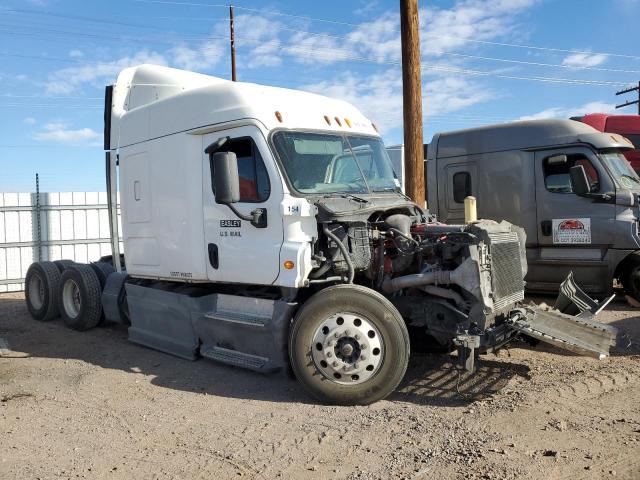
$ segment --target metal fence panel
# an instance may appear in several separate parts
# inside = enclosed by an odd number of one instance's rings
[[[106,192],[52,192],[48,193],[0,193],[0,292],[20,291],[24,289],[24,278],[29,265],[40,257],[42,261],[51,260],[67,259],[84,263],[97,260],[102,256],[111,254]],[[119,210],[117,223],[121,224]],[[119,248],[123,251],[122,241]]]

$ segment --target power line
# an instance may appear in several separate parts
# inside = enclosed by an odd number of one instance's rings
[[[534,50],[567,53],[590,55],[601,55],[640,60],[640,56],[625,54],[606,52],[594,52],[581,50],[518,44],[473,39],[465,37],[461,37],[448,35],[430,35],[430,32],[425,31],[424,36],[429,37],[454,39],[474,43],[515,48],[529,49]],[[234,6],[237,10],[244,10],[267,15],[283,16],[327,23],[357,27],[367,25],[367,23],[362,23],[358,24],[328,19],[277,12],[261,9],[256,9]],[[228,8],[230,4],[210,4],[190,2],[179,2],[167,0],[132,0],[136,2],[143,3],[207,7],[220,8]]]
[[[364,25],[329,19],[323,19],[300,15],[290,14],[281,12],[250,8],[233,5],[235,9],[248,11],[265,15],[282,16],[292,18],[315,21],[333,24],[358,27]],[[189,2],[178,2],[166,0],[132,0],[135,2],[142,3],[159,4],[183,6],[193,6],[213,8],[229,8],[231,4],[209,4]]]
[[[481,76],[492,76],[498,78],[518,80],[526,80],[550,83],[603,86],[624,86],[628,83],[604,80],[594,80],[572,79],[552,77],[534,76],[524,76],[501,74],[501,73],[455,68],[443,66],[423,65],[421,69]],[[399,66],[401,62],[391,61],[380,61],[370,58],[351,55],[343,50],[333,49],[323,53],[321,49],[307,49],[295,46],[290,46],[279,51],[282,55],[295,55],[297,51],[299,53],[318,54],[328,56],[333,59],[344,60],[350,60],[380,64]],[[282,42],[276,41],[275,46],[286,46]]]
[[[6,94],[2,94],[0,97],[9,98],[35,98],[58,99],[75,99],[98,100],[103,100],[103,97],[96,97],[74,96],[55,96],[33,95],[20,95]]]
[[[227,37],[210,35],[205,37],[201,36],[194,37],[181,34],[181,38],[174,41],[170,41],[165,39],[161,39],[157,37],[146,37],[126,35],[120,35],[118,36],[92,33],[37,27],[27,27],[33,30],[60,35],[85,37],[131,41],[137,41],[141,40],[163,44],[177,45],[185,39],[193,41],[205,41],[211,39],[227,39]],[[7,28],[20,28],[20,25],[14,25],[0,24],[0,28],[0,32],[10,35],[37,36],[39,34],[26,31],[5,30]]]
[[[600,71],[616,73],[628,73],[635,74],[640,73],[638,70],[630,70],[582,66],[576,66],[527,61],[466,54],[452,52],[436,51],[430,53],[437,55],[443,55],[474,59],[543,67]],[[57,14],[15,9],[6,11],[25,13],[29,13],[62,18],[77,19],[117,25],[123,25],[140,28],[159,30],[164,29],[143,25],[126,23],[88,17]],[[282,30],[306,34],[306,35],[344,40],[348,40],[347,36],[327,34],[283,27],[278,27]],[[74,32],[62,30],[39,29],[63,34],[84,35],[97,36],[94,34],[87,34],[83,32]],[[202,37],[190,36],[189,39],[206,41],[208,39],[226,39],[226,37]],[[241,7],[235,8],[262,13],[271,13],[266,11]],[[378,42],[365,40],[360,43],[376,44]],[[595,54],[590,52],[580,52],[571,50],[576,53]],[[179,4],[184,2],[166,2],[164,3]],[[224,6],[222,5],[199,4],[209,6]],[[282,14],[287,16],[300,17],[296,15]],[[618,55],[616,54],[597,54],[600,55]],[[458,37],[451,37],[445,36],[445,38],[460,38]],[[157,39],[149,38],[150,42]],[[314,19],[313,17],[305,17],[303,18]],[[72,61],[68,60],[59,59],[62,61]],[[482,41],[484,43],[490,42]]]
[[[433,55],[443,55],[482,60],[519,64],[527,65],[580,70],[588,70],[621,73],[639,74],[640,70],[631,70],[617,69],[583,66],[574,66],[562,64],[554,64],[538,62],[482,56],[442,51],[428,51]],[[343,40],[349,40],[349,36],[327,34],[283,27],[278,27],[282,30],[306,34],[312,36]],[[377,45],[380,43],[375,41],[359,40],[360,43]]]
[[[16,103],[10,104],[0,104],[0,107],[5,108],[21,107],[32,108],[63,108],[67,109],[96,108],[103,108],[103,105],[73,105],[51,104],[34,104]]]
[[[435,38],[445,38],[463,40],[473,43],[485,44],[489,45],[509,47],[545,51],[590,55],[601,55],[613,57],[617,57],[640,60],[640,56],[624,54],[586,51],[548,47],[544,47],[528,45],[516,44],[501,42],[497,42],[481,40],[444,35],[440,35]],[[428,36],[428,31],[426,35]]]

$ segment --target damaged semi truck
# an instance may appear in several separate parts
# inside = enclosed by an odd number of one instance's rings
[[[407,368],[411,335],[416,345],[428,341],[457,353],[461,367],[473,372],[476,355],[497,349],[519,335],[527,335],[598,357],[607,356],[618,335],[615,328],[595,322],[593,317],[603,306],[582,295],[569,277],[557,310],[524,304],[525,242],[523,230],[506,222],[480,221],[466,225],[442,225],[402,193],[375,125],[348,103],[304,92],[236,82],[158,66],[144,65],[122,71],[115,85],[105,91],[105,145],[113,256],[88,265],[65,262],[36,262],[30,267],[26,280],[26,303],[33,317],[45,321],[60,315],[68,326],[83,331],[104,320],[126,324],[131,341],[191,360],[202,357],[266,373],[290,368],[304,387],[320,401],[335,404],[366,404],[382,399],[398,386]],[[124,256],[119,253],[116,195],[120,186]]]

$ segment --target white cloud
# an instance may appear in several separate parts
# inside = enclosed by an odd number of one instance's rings
[[[515,18],[535,5],[540,0],[457,0],[451,8],[428,7],[420,10],[420,30],[422,56],[440,56],[443,51],[453,52],[468,48],[471,40],[493,40],[520,33]],[[375,19],[361,24],[354,28],[343,38],[330,35],[312,35],[299,32],[289,36],[282,44],[287,46],[283,51],[294,56],[298,62],[306,64],[318,63],[325,64],[356,58],[365,58],[380,63],[396,63],[401,61],[401,49],[399,25],[399,14],[394,10],[380,14]]]
[[[31,117],[27,117],[23,119],[23,123],[29,125],[33,125],[37,123],[35,118]]]
[[[61,95],[68,95],[77,92],[83,84],[89,84],[101,87],[107,84],[114,82],[117,75],[121,70],[128,67],[145,63],[149,63],[161,65],[168,65],[165,57],[155,52],[151,52],[143,50],[131,57],[124,57],[111,62],[102,62],[88,63],[81,66],[64,68],[50,73],[45,84],[45,89],[47,94]]]
[[[403,120],[402,87],[402,78],[398,69],[392,68],[378,74],[370,75],[360,75],[349,72],[331,81],[325,81],[302,87],[302,89],[328,96],[342,99],[353,104],[375,123],[383,134],[393,129],[402,127]],[[424,102],[423,111],[427,116],[448,114],[476,104],[485,102],[496,97],[495,93],[478,84],[474,84],[461,77],[455,76],[438,76],[425,81],[422,86]]]
[[[248,14],[239,15],[234,21],[236,32],[247,32],[244,36],[239,34],[236,43],[237,48],[248,47],[248,54],[238,57],[238,66],[246,68],[275,67],[282,65],[281,51],[283,48],[283,42],[280,37],[283,32],[284,25],[280,22],[259,16]],[[216,33],[224,36],[228,35],[228,25],[218,25]]]
[[[517,33],[517,25],[514,18],[534,6],[539,0],[462,0],[455,3],[451,9],[433,8],[421,9],[421,45],[423,54],[439,54],[436,52],[458,50],[469,44],[469,40],[490,40],[511,35]]]
[[[607,55],[601,54],[575,53],[567,56],[563,61],[563,65],[579,68],[589,67],[593,67],[597,66],[601,64],[607,60]]]
[[[592,113],[615,113],[615,104],[598,101],[593,101],[577,107],[554,107],[543,110],[534,114],[520,117],[519,120],[551,119],[555,118],[566,119],[576,116],[580,116]]]
[[[99,146],[103,135],[89,128],[70,129],[68,124],[64,123],[54,123],[45,124],[43,131],[37,133],[33,136],[37,141],[49,141],[66,145]]]
[[[202,71],[215,66],[219,63],[228,47],[227,41],[220,38],[213,38],[213,36],[194,48],[183,44],[172,48],[168,51],[169,63],[173,66],[189,70],[198,71]]]

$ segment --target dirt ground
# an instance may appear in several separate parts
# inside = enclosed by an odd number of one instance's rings
[[[387,399],[367,407],[334,407],[317,405],[288,374],[262,375],[206,361],[189,362],[127,342],[126,327],[106,326],[82,334],[65,328],[60,320],[40,324],[29,317],[21,294],[2,294],[0,302],[0,479],[96,478],[122,479],[171,478],[323,478],[558,479],[640,479],[640,313],[621,301],[612,305],[599,318],[627,331],[634,343],[603,361],[567,354],[551,346],[517,343],[495,355],[483,357],[477,376],[459,378],[446,357],[438,355],[414,355],[402,387]]]

